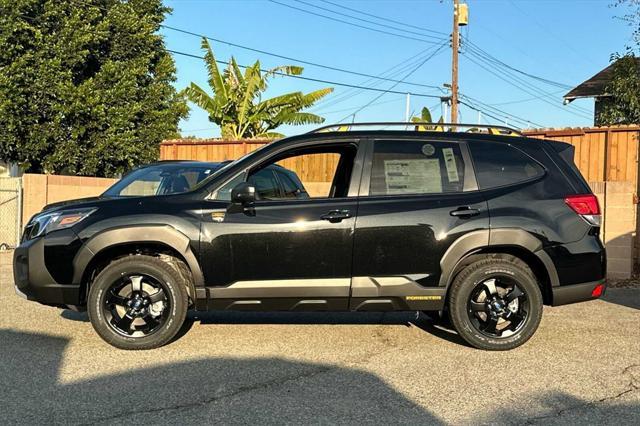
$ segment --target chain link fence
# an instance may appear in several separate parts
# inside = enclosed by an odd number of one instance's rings
[[[21,178],[0,177],[0,250],[6,250],[16,247],[19,243],[21,231],[22,203],[22,182]]]

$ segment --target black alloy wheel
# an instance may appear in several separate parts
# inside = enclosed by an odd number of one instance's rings
[[[131,274],[115,281],[107,291],[102,308],[104,316],[114,331],[125,336],[138,337],[151,335],[165,324],[169,316],[171,302],[167,297],[168,289],[157,279],[148,275]]]
[[[183,273],[183,267],[178,259],[162,259],[158,257],[143,255],[130,255],[113,261],[100,272],[90,285],[87,303],[87,309],[92,325],[101,338],[117,348],[130,350],[153,349],[168,343],[176,337],[184,324],[189,304],[189,296],[187,289],[191,284],[188,274]]]
[[[489,337],[496,338],[504,338],[509,337],[520,331],[527,319],[529,307],[526,294],[511,277],[503,276],[496,276],[481,281],[471,293],[468,300],[467,309],[470,321],[477,331]]]

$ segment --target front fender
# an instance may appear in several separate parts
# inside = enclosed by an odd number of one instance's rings
[[[115,246],[133,243],[155,243],[167,245],[179,252],[186,261],[193,277],[195,288],[204,287],[204,278],[196,257],[190,247],[190,239],[184,234],[169,225],[147,225],[143,226],[131,226],[108,229],[96,234],[86,241],[76,255],[73,261],[74,272],[73,283],[80,284],[87,267],[93,258],[104,250]]]

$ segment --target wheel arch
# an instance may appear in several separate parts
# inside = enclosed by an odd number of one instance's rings
[[[112,229],[106,230],[97,234],[83,244],[73,261],[74,274],[73,282],[81,286],[81,294],[85,295],[92,276],[109,262],[122,256],[139,254],[168,255],[175,257],[184,262],[191,274],[191,279],[188,288],[189,295],[195,302],[199,295],[198,288],[204,289],[204,278],[198,261],[190,246],[190,241],[188,237],[174,228],[167,225],[160,226],[141,226]]]
[[[542,248],[542,243],[535,237],[522,229],[499,229],[497,230],[483,230],[471,232],[461,237],[452,244],[441,260],[441,273],[439,285],[448,289],[457,274],[467,265],[480,259],[491,255],[504,254],[515,256],[527,264],[534,274],[541,288],[544,304],[552,304],[552,288],[560,285],[556,269],[551,259]]]

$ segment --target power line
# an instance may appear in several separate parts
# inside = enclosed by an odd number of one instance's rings
[[[566,89],[570,89],[573,87],[567,84],[555,81],[534,75],[530,73],[523,71],[508,64],[500,60],[488,52],[466,38],[464,41],[468,44],[471,49],[476,51],[476,53],[486,55],[487,59],[496,64],[500,65],[513,71],[528,77],[542,82],[551,85],[561,88]]]
[[[358,24],[322,14],[318,13],[292,5],[284,3],[274,0],[268,0],[269,2],[309,14],[345,24],[380,33],[402,38],[427,43],[436,44],[436,41],[431,41],[420,38],[399,34]]]
[[[416,32],[411,30],[408,30],[394,26],[388,25],[365,19],[359,17],[344,13],[335,11],[331,9],[320,6],[301,0],[292,0],[298,3],[335,14],[341,16],[346,17],[360,21],[387,28],[416,35],[423,37],[427,37],[432,38],[438,41],[444,40],[444,37],[438,37],[421,33]]]
[[[355,118],[355,114],[356,114],[369,106],[387,93],[392,93],[392,89],[400,83],[394,83],[393,85],[375,97],[367,103],[350,114],[338,121],[338,123],[353,115]],[[421,62],[404,76],[400,79],[403,80],[407,78],[415,72],[438,53],[446,46],[446,43],[442,43],[439,48]]]
[[[552,93],[544,91],[538,87],[515,76],[508,71],[500,70],[500,68],[486,67],[471,58],[473,57],[490,66],[491,64],[486,61],[482,56],[478,55],[471,51],[469,52],[472,56],[466,56],[469,60],[502,80],[526,93],[535,97],[541,101],[553,106],[565,112],[567,112],[583,118],[591,118],[587,116],[588,112],[578,110],[574,111],[566,109],[555,103],[555,101]]]
[[[324,3],[330,4],[336,7],[348,10],[367,16],[373,17],[381,20],[398,24],[428,32],[441,35],[448,37],[449,35],[448,33],[434,30],[409,24],[408,23],[394,20],[387,17],[383,17],[345,6],[331,1],[325,0],[320,0]]]
[[[465,94],[461,94],[461,97],[466,101],[465,105],[471,108],[477,110],[481,107],[485,109],[480,110],[485,113],[489,110],[494,114],[502,116],[502,117],[511,119],[513,121],[517,121],[521,123],[527,124],[531,123],[538,127],[544,127],[544,126],[531,120],[512,114],[500,109],[483,102],[477,99],[472,97]],[[467,103],[474,104],[471,106]]]
[[[382,80],[384,81],[397,82],[397,80],[377,76],[370,74],[349,70],[342,68],[318,63],[291,57],[235,43],[186,30],[168,25],[161,24],[160,27],[170,30],[201,38],[205,38],[211,41],[246,50],[286,60],[308,65],[339,72]],[[404,84],[422,87],[433,88],[440,88],[437,86],[411,82],[403,82]]]
[[[463,101],[460,101],[460,104],[464,105],[475,111],[481,112],[486,116],[490,117],[499,122],[503,122],[506,120],[504,120],[499,117],[497,117],[486,111],[473,106]],[[521,129],[521,127],[513,124],[512,126],[519,130]],[[506,115],[504,118],[508,118]]]
[[[493,69],[484,65],[476,60],[473,56],[465,55],[466,58],[478,66],[502,80],[524,92],[528,94],[533,96],[537,96],[541,101],[560,109],[563,111],[573,114],[582,118],[590,118],[580,113],[573,111],[565,109],[546,98],[542,95],[537,94],[526,88],[516,82],[512,81],[513,77],[510,80],[508,73],[507,76],[501,75],[497,69]],[[477,59],[482,60],[481,56]]]
[[[435,48],[429,47],[393,66],[389,68],[377,76],[385,75],[388,77],[395,77],[401,75],[404,71],[415,65],[425,57],[428,53]],[[362,92],[364,90],[348,89],[340,94],[333,95],[323,99],[311,109],[317,109],[318,107],[325,108],[333,106],[352,98]],[[360,85],[365,85],[368,87],[377,87],[381,85],[382,81],[373,81],[373,79],[369,79],[360,83]],[[444,92],[444,89],[438,88],[440,91]],[[419,58],[418,59],[414,61],[415,58]]]
[[[536,86],[532,83],[525,80],[521,77],[514,74],[509,66],[504,67],[500,71],[500,64],[494,63],[480,54],[473,47],[468,53],[484,63],[492,67],[492,70],[494,65],[498,65],[495,71],[501,73],[516,82],[534,91],[533,93],[527,91],[528,94],[535,94],[534,97],[547,103],[551,102],[555,106],[571,113],[575,113],[573,111],[569,111],[554,103],[555,99],[555,95],[559,92],[550,92],[542,90],[539,86]],[[580,107],[576,106],[576,113],[581,112],[590,116],[590,111]]]
[[[343,83],[329,80],[319,79],[297,75],[288,74],[280,72],[273,72],[273,74],[291,78],[338,86],[355,88],[379,92],[401,94],[403,95],[407,93],[413,96],[420,97],[435,98],[439,98],[439,96],[422,93],[418,93],[399,91],[388,91],[346,83]],[[206,59],[204,57],[183,52],[167,49],[167,51],[174,54],[193,58],[202,60]],[[229,65],[229,62],[220,60],[216,60],[217,63],[225,65]],[[242,65],[237,65],[241,68],[249,68],[248,66]],[[269,70],[261,69],[262,72],[266,72]]]

